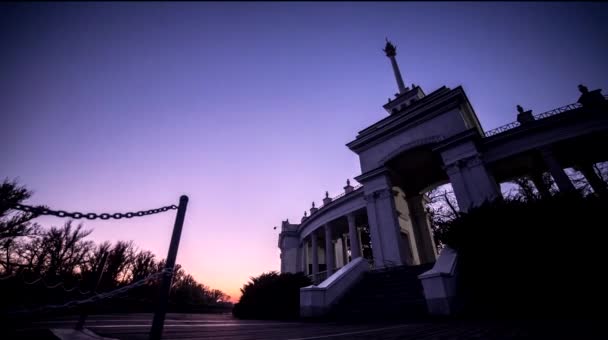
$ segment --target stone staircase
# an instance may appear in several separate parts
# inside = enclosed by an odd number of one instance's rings
[[[403,266],[371,271],[364,274],[363,278],[332,307],[328,315],[328,319],[349,321],[358,320],[408,320],[424,318],[427,314],[426,304],[422,286],[417,276],[433,267],[433,263],[415,266]]]

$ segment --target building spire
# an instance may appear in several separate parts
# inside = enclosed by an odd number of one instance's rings
[[[396,54],[396,48],[386,37],[386,44],[383,50],[386,54],[386,55],[391,61],[391,62],[397,83],[399,90],[400,95],[408,90],[405,86],[397,63],[395,58]]]

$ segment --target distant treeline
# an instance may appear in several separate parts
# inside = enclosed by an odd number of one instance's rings
[[[15,210],[13,206],[29,198],[31,193],[13,181],[5,180],[0,186],[0,290],[2,294],[0,301],[0,314],[26,310],[34,310],[42,306],[61,305],[73,300],[84,300],[94,295],[91,291],[105,293],[137,282],[163,270],[165,264],[164,259],[158,259],[150,251],[139,249],[130,241],[119,241],[113,244],[108,241],[98,244],[86,238],[93,232],[84,228],[82,224],[76,225],[68,219],[63,226],[46,228],[32,222],[36,215]],[[229,296],[219,290],[210,288],[198,282],[179,265],[175,265],[169,304],[170,311],[199,312],[230,311]],[[85,307],[91,312],[141,312],[154,310],[159,293],[160,276],[114,298],[101,300]],[[77,311],[80,307],[74,308],[60,308],[55,311],[61,313]]]

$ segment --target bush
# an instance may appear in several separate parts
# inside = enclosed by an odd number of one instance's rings
[[[471,210],[442,225],[439,229],[439,236],[442,242],[455,249],[459,255],[459,288],[466,312],[487,315],[496,314],[512,316],[583,316],[592,313],[606,302],[607,281],[603,272],[606,256],[602,247],[606,239],[606,221],[605,210],[608,206],[608,199],[592,196],[583,197],[562,195],[549,198],[525,201],[517,200],[499,200]]]
[[[233,308],[233,315],[238,318],[245,319],[275,319],[279,320],[296,319],[299,317],[299,289],[312,284],[309,278],[302,273],[293,274],[291,273],[285,273],[269,272],[253,278],[241,289],[242,295],[239,301]]]

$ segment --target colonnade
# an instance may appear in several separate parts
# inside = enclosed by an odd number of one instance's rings
[[[346,218],[348,225],[348,233],[338,233],[335,229],[336,221],[327,223],[312,232],[302,241],[301,246],[300,257],[301,271],[310,275],[315,283],[320,282],[334,273],[340,267],[357,258],[362,256],[360,231],[357,227],[354,213],[350,213],[340,218]],[[320,243],[321,237],[323,240],[323,248]],[[320,270],[322,264],[324,264],[324,270]],[[347,251],[350,250],[350,257]]]

